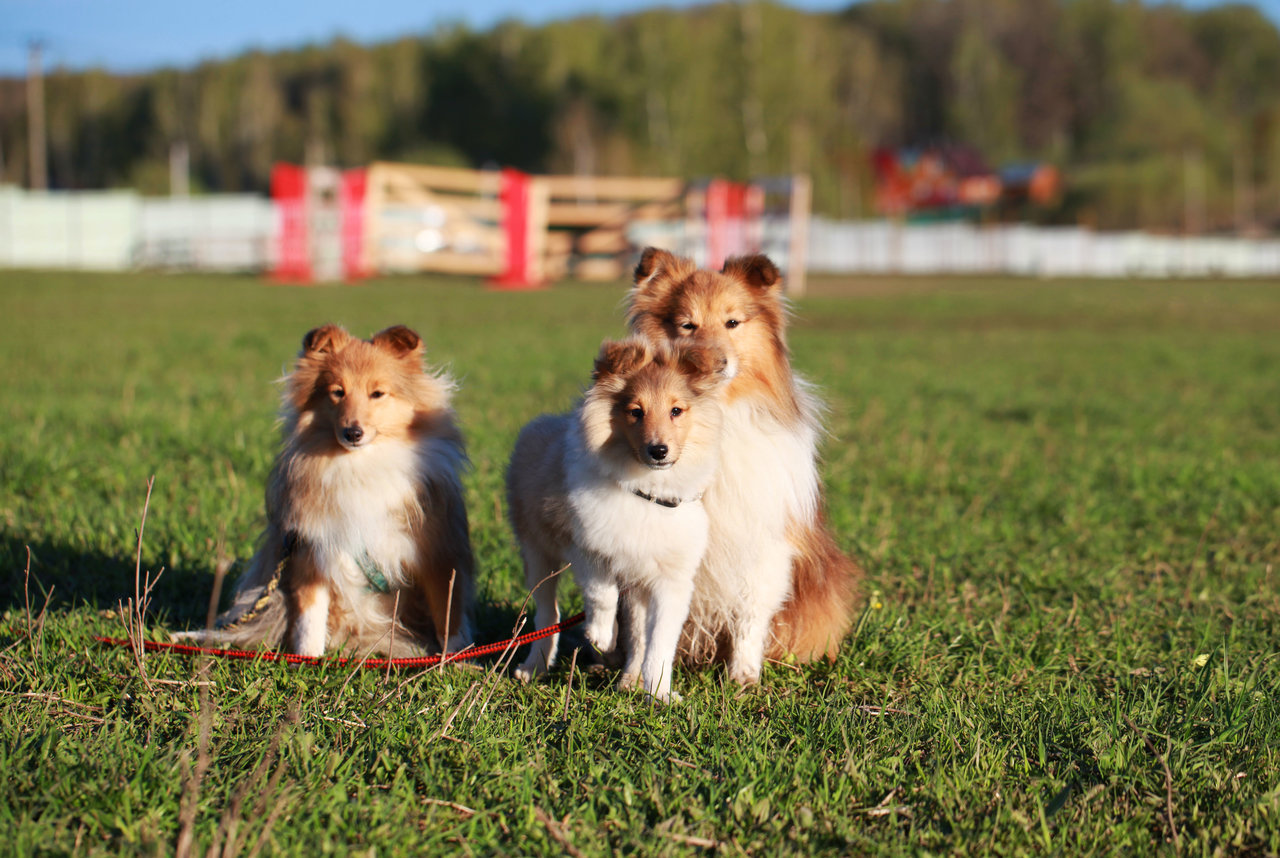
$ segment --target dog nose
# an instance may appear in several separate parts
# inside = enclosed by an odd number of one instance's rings
[[[343,438],[349,443],[355,444],[361,440],[364,434],[362,428],[357,425],[343,428]]]
[[[648,452],[651,458],[658,461],[664,460],[670,450],[666,444],[651,444],[648,448]]]

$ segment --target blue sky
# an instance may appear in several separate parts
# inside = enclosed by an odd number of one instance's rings
[[[649,0],[474,0],[462,3],[409,0],[222,0],[210,3],[193,0],[0,0],[0,75],[22,75],[27,65],[27,46],[33,39],[43,42],[46,69],[62,65],[78,68],[100,66],[119,71],[143,70],[164,65],[191,66],[203,59],[229,56],[254,46],[269,49],[292,47],[343,35],[362,42],[385,40],[407,33],[423,33],[443,24],[461,22],[473,29],[486,29],[504,18],[517,18],[534,23],[584,14],[614,15],[660,5],[693,6],[693,0],[660,3]],[[810,9],[837,10],[849,5],[848,0],[791,0],[791,5]],[[1280,0],[1259,0],[1255,3],[1273,19],[1280,22]],[[1203,8],[1221,0],[1190,0],[1183,5]]]

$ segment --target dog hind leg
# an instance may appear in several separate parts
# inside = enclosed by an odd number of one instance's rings
[[[633,588],[621,598],[619,609],[619,625],[625,632],[625,661],[618,684],[619,689],[628,690],[635,687],[640,683],[642,666],[646,651],[649,594],[641,588]]]
[[[559,622],[560,617],[556,595],[559,577],[558,564],[541,552],[530,548],[522,550],[526,572],[525,576],[526,586],[531,592],[535,607],[536,629],[541,630]],[[528,682],[547,672],[554,665],[558,649],[559,637],[558,633],[533,642],[527,657],[515,671],[517,679]]]

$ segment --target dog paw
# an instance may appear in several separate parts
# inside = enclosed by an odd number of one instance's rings
[[[625,673],[619,678],[617,686],[619,690],[628,691],[638,688],[640,684],[640,676],[638,672],[636,673]]]
[[[650,692],[650,696],[653,701],[666,705],[677,704],[682,702],[683,698],[681,694],[669,689],[664,691],[660,691]]]
[[[583,633],[592,646],[602,653],[612,652],[616,644],[616,626],[611,622],[607,624],[597,623],[588,626]]]
[[[526,664],[521,664],[514,669],[513,674],[516,679],[521,682],[527,684],[537,679],[543,671],[539,670],[537,666]]]
[[[729,678],[734,682],[742,686],[750,686],[757,685],[760,680],[760,667],[753,665],[734,665],[729,672]]]

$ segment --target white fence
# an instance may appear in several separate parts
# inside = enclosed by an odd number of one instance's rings
[[[1259,240],[1210,237],[1170,237],[1133,233],[1101,233],[1078,228],[1049,228],[1020,225],[981,227],[966,224],[906,225],[885,221],[833,221],[814,217],[809,230],[809,269],[814,272],[885,274],[995,274],[1074,277],[1280,277],[1280,239]],[[186,198],[146,198],[130,191],[30,193],[13,187],[0,187],[0,267],[118,270],[145,266],[201,270],[267,270],[273,263],[280,218],[272,201],[252,195],[222,195]],[[659,243],[699,257],[705,249],[703,237],[682,220],[634,229],[629,236],[636,244]],[[787,224],[766,222],[760,228],[767,248],[785,268]]]
[[[205,270],[266,270],[274,260],[278,218],[274,204],[266,199],[248,194],[181,198],[143,198],[140,209],[139,228],[134,249],[133,265],[141,267]]]
[[[140,197],[130,192],[28,193],[12,187],[0,187],[0,266],[34,268],[62,268],[116,270],[131,265],[132,248],[138,234],[140,215]]]
[[[270,200],[252,195],[223,195],[187,198],[148,198],[131,191],[98,191],[34,193],[11,187],[0,187],[0,267],[109,270],[151,267],[222,271],[263,270],[271,265],[279,216]]]
[[[833,273],[940,274],[988,273],[1030,276],[1079,277],[1280,277],[1280,240],[1207,237],[1177,237],[1130,233],[1096,232],[1080,228],[1038,227],[1023,225],[980,227],[962,223],[905,225],[884,221],[837,222],[815,217],[810,226],[809,270]]]

